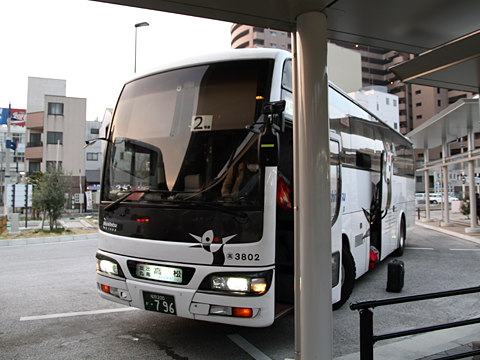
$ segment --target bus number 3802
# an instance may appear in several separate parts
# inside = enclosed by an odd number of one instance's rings
[[[235,260],[250,261],[259,261],[260,259],[260,255],[258,254],[254,254],[248,253],[250,254],[242,253],[236,253],[234,254],[234,258]]]

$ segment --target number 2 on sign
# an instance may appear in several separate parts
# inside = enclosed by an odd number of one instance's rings
[[[192,117],[192,120],[190,128],[191,128],[191,131],[208,131],[212,130],[212,124],[213,116],[211,115],[197,115]]]

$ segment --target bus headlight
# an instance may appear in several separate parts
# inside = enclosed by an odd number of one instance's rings
[[[339,281],[340,269],[340,253],[338,252],[334,252],[336,253],[332,254],[332,288],[338,285]]]
[[[212,291],[217,291],[229,293],[233,295],[262,295],[267,291],[271,283],[272,275],[271,269],[270,271],[258,273],[232,273],[212,274],[203,281],[200,287],[201,290]]]
[[[112,276],[120,277],[124,277],[123,273],[119,265],[116,261],[112,259],[107,257],[100,253],[97,253],[96,260],[96,262],[97,272],[101,274]]]

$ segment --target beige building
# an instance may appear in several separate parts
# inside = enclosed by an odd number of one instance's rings
[[[26,129],[27,144],[25,151],[26,170],[29,175],[35,171],[46,172],[50,166],[59,166],[74,176],[73,193],[80,192],[85,189],[85,154],[83,147],[85,139],[86,113],[86,99],[65,97],[65,80],[61,80],[34,78],[29,78],[29,87],[27,103],[27,114]],[[48,93],[53,91],[55,94]]]

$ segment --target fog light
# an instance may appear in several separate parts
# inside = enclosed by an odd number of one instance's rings
[[[211,305],[209,313],[212,315],[218,315],[231,316],[232,314],[232,308],[227,306],[225,306]]]

